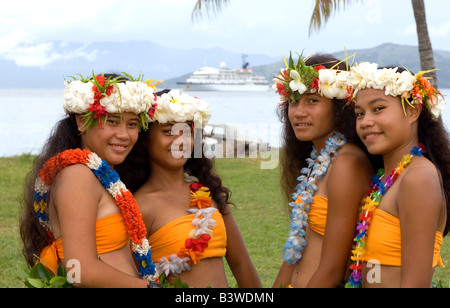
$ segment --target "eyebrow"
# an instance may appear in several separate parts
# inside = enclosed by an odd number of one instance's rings
[[[109,114],[108,117],[110,118],[123,120],[123,117],[119,116],[121,115],[115,114]],[[132,120],[139,121],[140,120],[139,116],[136,116],[131,118],[128,120]]]
[[[368,102],[367,105],[371,106],[372,105],[380,101],[385,102],[387,102],[387,100],[381,97],[377,97],[379,98],[376,98]],[[359,105],[355,104],[355,109],[358,108],[362,108]]]

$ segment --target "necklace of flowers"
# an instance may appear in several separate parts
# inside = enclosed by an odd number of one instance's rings
[[[185,173],[185,182],[190,183],[190,191],[191,201],[188,207],[192,207],[187,211],[195,215],[192,224],[195,228],[190,231],[189,236],[186,240],[184,246],[175,254],[170,255],[169,258],[163,257],[155,263],[158,273],[165,273],[166,276],[172,275],[177,276],[183,271],[190,270],[191,264],[198,264],[200,261],[199,257],[204,251],[208,247],[208,243],[212,237],[214,228],[217,223],[212,218],[213,214],[217,209],[212,206],[212,201],[209,188],[199,183],[197,178],[189,175]]]
[[[135,258],[139,264],[140,276],[145,279],[151,281],[156,281],[158,277],[153,263],[151,257],[151,248],[146,237],[146,228],[144,223],[137,203],[132,194],[120,180],[119,176],[116,171],[112,170],[110,166],[96,154],[88,150],[74,149],[69,149],[54,156],[48,160],[38,174],[35,182],[34,203],[34,208],[37,219],[50,235],[52,240],[54,239],[48,218],[48,213],[49,191],[57,173],[67,166],[78,164],[85,164],[95,175],[99,180],[104,188],[112,195],[122,214],[125,220],[126,229],[130,237]]]
[[[352,252],[351,260],[354,262],[350,265],[351,274],[348,281],[345,286],[347,288],[357,288],[361,286],[362,280],[362,271],[364,258],[366,250],[365,248],[365,244],[367,240],[368,229],[374,212],[378,207],[382,198],[393,184],[400,174],[405,168],[409,166],[414,155],[421,156],[426,151],[424,145],[420,144],[418,146],[414,147],[409,154],[403,156],[397,167],[391,171],[391,174],[385,179],[384,184],[381,180],[384,175],[384,170],[380,169],[377,175],[374,176],[370,184],[371,188],[363,200],[363,205],[359,217],[359,221],[356,230],[357,234],[354,240],[355,242],[355,248]]]
[[[325,148],[321,150],[319,157],[318,152],[314,146],[309,158],[306,160],[309,165],[301,170],[302,175],[298,178],[299,182],[295,189],[296,191],[292,196],[294,202],[290,202],[289,206],[293,208],[289,217],[291,218],[289,236],[283,250],[283,260],[290,264],[296,264],[302,257],[302,252],[307,243],[305,239],[306,233],[304,228],[308,226],[308,213],[313,202],[313,196],[317,188],[316,184],[326,173],[330,163],[332,155],[337,156],[337,150],[347,142],[344,136],[338,132],[334,132],[336,133],[325,142]]]

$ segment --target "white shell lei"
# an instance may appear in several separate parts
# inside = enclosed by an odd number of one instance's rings
[[[301,175],[298,179],[300,183],[295,188],[295,192],[292,196],[294,202],[290,202],[289,206],[293,208],[289,217],[291,218],[289,236],[283,250],[283,260],[290,264],[296,264],[302,257],[302,252],[307,243],[305,239],[306,232],[304,228],[308,226],[308,213],[313,202],[313,196],[317,188],[316,184],[323,176],[326,173],[330,163],[332,155],[337,156],[337,150],[347,142],[344,136],[338,132],[335,132],[334,136],[329,138],[319,156],[317,150],[314,146],[309,158],[307,159],[308,167],[301,169]],[[300,197],[301,202],[296,202]]]

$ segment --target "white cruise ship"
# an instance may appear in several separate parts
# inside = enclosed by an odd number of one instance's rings
[[[197,70],[184,82],[176,82],[181,91],[266,91],[271,90],[267,80],[264,76],[254,74],[252,69],[248,68],[248,63],[244,64],[242,68],[227,68],[225,63],[222,62],[219,69],[212,67],[202,67]]]

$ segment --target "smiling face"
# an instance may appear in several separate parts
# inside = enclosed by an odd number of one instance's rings
[[[355,107],[357,133],[360,138],[371,154],[387,154],[399,148],[408,147],[415,138],[412,124],[418,118],[414,116],[417,112],[408,106],[405,114],[399,97],[386,96],[384,90],[376,90],[369,88],[360,91],[357,97]]]
[[[95,153],[109,164],[113,166],[122,163],[130,152],[137,141],[139,130],[139,116],[133,113],[127,112],[120,115],[116,114],[109,114],[105,122],[105,117],[100,117],[98,125],[95,125],[86,130],[85,128],[83,119],[81,115],[76,116],[79,131],[82,132],[81,139],[81,145],[83,149],[87,149]]]
[[[186,123],[180,123],[170,122],[165,124],[155,123],[151,125],[147,140],[147,148],[151,164],[156,164],[162,167],[170,169],[175,169],[182,168],[191,155],[193,148],[193,135],[191,132],[191,126]]]
[[[298,140],[303,141],[312,141],[314,142],[328,139],[334,132],[334,128],[333,100],[321,96],[317,94],[306,93],[296,102],[290,102],[289,104],[288,115],[291,125]]]

